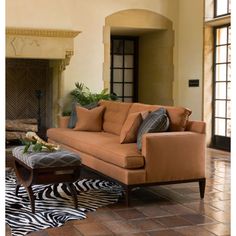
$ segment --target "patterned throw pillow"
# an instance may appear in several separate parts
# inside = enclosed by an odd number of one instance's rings
[[[147,117],[142,123],[138,131],[137,142],[137,146],[140,151],[142,148],[142,138],[143,134],[148,133],[163,132],[168,130],[169,126],[169,119],[166,113],[166,109],[162,108],[159,108],[159,109],[150,113]]]
[[[79,103],[75,102],[74,102],[72,104],[72,109],[68,125],[68,128],[74,128],[76,124],[77,120],[77,116],[76,107],[78,106],[82,106]],[[89,110],[94,108],[98,106],[98,103],[96,102],[94,102],[87,105],[85,105],[82,107],[89,109]]]

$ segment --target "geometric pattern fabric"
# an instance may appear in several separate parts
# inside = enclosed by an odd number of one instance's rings
[[[76,154],[66,150],[50,151],[42,150],[44,151],[36,152],[30,150],[29,149],[27,153],[23,153],[25,146],[17,146],[19,147],[15,147],[12,151],[13,156],[23,162],[28,166],[32,168],[32,169],[39,168],[56,167],[75,166],[79,166],[81,163],[80,157]]]

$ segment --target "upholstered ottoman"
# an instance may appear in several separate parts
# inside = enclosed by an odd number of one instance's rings
[[[17,178],[16,194],[17,196],[20,185],[24,186],[29,196],[32,212],[35,213],[35,199],[32,187],[33,184],[42,184],[61,183],[61,182],[66,184],[73,198],[75,208],[77,208],[77,193],[73,183],[75,181],[79,178],[81,161],[79,156],[74,153],[64,150],[54,151],[52,152],[48,151],[34,152],[30,151],[26,153],[23,153],[24,149],[24,146],[20,146],[13,149],[12,153],[14,157],[14,168]]]

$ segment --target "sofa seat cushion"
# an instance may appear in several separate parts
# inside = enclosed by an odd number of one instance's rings
[[[96,157],[106,162],[111,163],[120,167],[128,169],[133,169],[140,168],[144,166],[144,159],[140,152],[139,152],[135,143],[120,144],[120,137],[116,135],[106,132],[96,132],[76,131],[66,128],[52,128],[47,130],[47,137],[52,140],[60,144],[64,144],[77,150]]]

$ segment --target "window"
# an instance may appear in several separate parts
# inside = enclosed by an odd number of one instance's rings
[[[214,0],[214,17],[218,17],[230,14],[231,10],[231,0]]]
[[[213,138],[212,142],[213,146],[223,149],[230,150],[231,122],[231,25],[226,25],[224,26],[219,26],[214,29],[214,72],[213,79],[214,77],[213,85],[214,83],[213,100]]]
[[[115,93],[118,97],[119,100],[127,102],[132,102],[137,101],[137,49],[138,37],[112,36],[111,41],[111,93]]]

